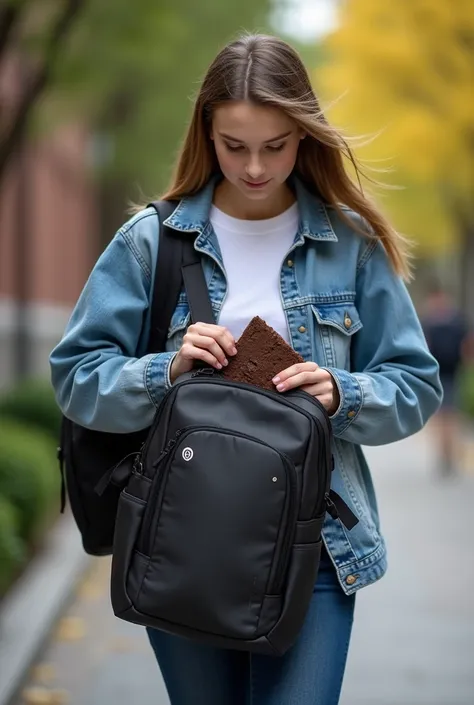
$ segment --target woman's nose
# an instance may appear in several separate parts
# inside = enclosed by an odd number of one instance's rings
[[[264,174],[265,168],[263,164],[259,158],[251,158],[245,169],[247,174],[251,179],[256,180]]]

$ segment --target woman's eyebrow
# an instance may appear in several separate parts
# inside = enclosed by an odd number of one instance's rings
[[[278,141],[287,137],[291,135],[293,131],[288,131],[288,132],[278,135],[271,139],[265,141],[264,144],[267,144],[273,142]],[[219,132],[220,136],[230,141],[237,143],[243,144],[244,142],[225,133]]]

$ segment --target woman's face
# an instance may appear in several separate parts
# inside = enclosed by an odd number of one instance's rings
[[[211,138],[214,142],[217,157],[223,176],[246,197],[253,200],[263,200],[275,194],[286,181],[292,172],[296,161],[299,144],[303,134],[294,121],[282,111],[276,108],[263,106],[246,101],[233,101],[222,104],[214,110],[212,122]]]

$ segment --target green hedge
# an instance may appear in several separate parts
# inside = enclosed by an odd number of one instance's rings
[[[30,379],[21,383],[0,397],[0,596],[2,596],[15,578],[28,557],[42,540],[45,532],[59,513],[60,491],[60,476],[56,455],[61,417],[50,383],[44,380]]]
[[[42,533],[51,520],[55,508],[59,508],[60,479],[55,456],[55,441],[43,432],[10,419],[3,417],[0,421],[0,496],[6,499],[19,511],[19,537],[30,545],[41,538]]]
[[[0,597],[4,594],[9,585],[25,561],[26,553],[26,548],[24,543],[19,536],[19,511],[5,498],[0,495]]]
[[[47,432],[56,442],[59,436],[60,423],[61,417],[59,409],[56,403],[51,385],[47,380],[39,379],[30,379],[22,382],[0,397],[0,416],[10,418]]]

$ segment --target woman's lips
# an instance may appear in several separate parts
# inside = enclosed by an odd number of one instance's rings
[[[250,188],[256,189],[261,188],[268,184],[270,180],[267,180],[259,182],[254,182],[248,181],[245,179],[243,179],[244,183]]]

